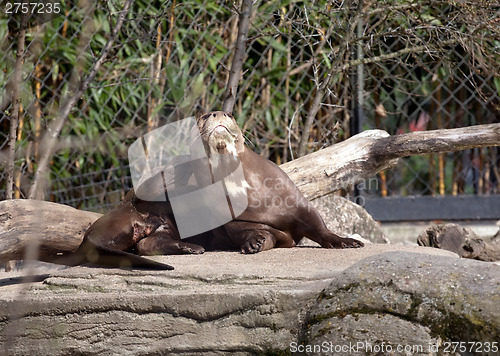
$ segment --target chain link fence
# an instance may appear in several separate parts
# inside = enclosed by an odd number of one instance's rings
[[[365,129],[380,128],[392,134],[500,122],[500,4],[489,1],[254,1],[244,66],[233,112],[252,149],[280,164],[306,153],[331,145]],[[20,107],[19,124],[15,136],[14,197],[28,198],[35,173],[43,156],[50,155],[49,168],[37,197],[87,210],[103,211],[120,201],[131,186],[126,149],[141,134],[172,121],[221,108],[236,39],[240,4],[236,1],[133,1],[110,51],[95,77],[71,110],[52,151],[47,148],[46,139],[51,133],[63,106],[102,55],[103,49],[117,23],[124,1],[52,1],[60,5],[61,12],[47,19],[36,18],[39,14],[29,14],[24,49],[21,82],[16,81],[16,52],[19,47],[21,14],[7,14],[4,1],[0,23],[0,166],[0,198],[5,199],[10,126],[14,103],[13,89],[19,88]],[[417,156],[402,160],[397,168],[380,174],[375,185],[365,191],[372,196],[500,194],[500,153],[497,147],[448,154]]]

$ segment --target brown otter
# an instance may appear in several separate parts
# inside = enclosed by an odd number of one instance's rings
[[[132,267],[166,270],[173,270],[172,266],[143,258],[132,253],[138,241],[166,225],[168,228],[168,222],[162,216],[162,210],[155,214],[150,214],[138,211],[135,205],[136,198],[133,191],[130,191],[122,202],[112,210],[97,220],[87,229],[82,243],[75,252],[63,257],[47,260],[49,262],[73,266],[88,263],[97,265],[127,268]]]
[[[191,189],[205,187],[226,176],[241,162],[243,178],[226,182],[224,187],[227,197],[227,202],[235,213],[236,207],[230,197],[246,194],[245,209],[224,225],[181,240],[170,201],[156,202],[140,200],[132,190],[117,207],[99,219],[87,230],[82,244],[76,254],[78,258],[71,265],[87,262],[98,264],[138,267],[161,269],[172,269],[172,267],[134,255],[183,254],[198,254],[208,250],[239,250],[243,253],[255,253],[277,247],[293,247],[305,236],[327,248],[355,248],[364,246],[360,241],[340,237],[328,230],[320,215],[283,171],[274,163],[260,156],[245,146],[243,135],[232,115],[224,112],[213,112],[202,116],[197,121],[198,130],[193,130],[193,140],[201,139],[202,146],[192,145],[191,156],[192,160],[183,176],[190,176],[189,183],[183,187]],[[211,174],[200,168],[208,162],[194,159],[203,156],[208,157]],[[212,207],[217,211],[219,202]]]
[[[122,202],[109,212],[94,222],[87,230],[82,243],[75,252],[62,257],[46,259],[45,261],[60,264],[73,266],[88,263],[95,265],[126,268],[130,267],[163,270],[174,270],[172,266],[138,256],[139,255],[178,254],[196,254],[205,252],[202,247],[181,240],[176,228],[171,208],[168,203],[146,202],[136,197],[132,189],[127,194]]]
[[[255,253],[277,247],[294,247],[303,237],[307,237],[326,248],[338,248],[363,247],[362,243],[353,239],[340,237],[328,230],[319,213],[302,194],[286,174],[277,165],[255,153],[244,145],[244,137],[232,115],[224,112],[214,112],[202,116],[198,121],[198,125],[207,155],[220,154],[229,154],[236,155],[240,161],[244,172],[244,179],[239,186],[234,184],[227,189],[232,189],[234,194],[239,190],[247,190],[248,206],[243,213],[222,227],[212,231],[212,239],[208,241],[197,238],[187,239],[187,241],[196,241],[207,249],[238,249],[245,253]]]

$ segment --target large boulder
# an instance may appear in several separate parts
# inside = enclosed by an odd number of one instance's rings
[[[381,229],[379,225],[363,207],[341,196],[330,194],[311,201],[312,205],[316,208],[323,218],[326,224],[330,230],[342,236],[348,236],[357,234],[370,241],[377,243],[389,243],[389,240]]]
[[[157,259],[175,266],[175,270],[169,272],[76,267],[53,270],[27,280],[5,272],[0,278],[0,348],[13,355],[49,354],[54,355],[89,355],[102,354],[141,355],[160,354],[179,355],[290,354],[305,342],[312,345],[325,341],[339,343],[359,340],[410,343],[426,342],[432,345],[440,341],[498,341],[500,314],[495,308],[499,301],[499,266],[471,260],[460,259],[450,251],[414,246],[371,244],[360,249],[332,250],[310,247],[276,249],[253,255],[244,255],[233,252],[214,252],[201,255],[162,256]]]
[[[399,251],[386,253],[362,260],[344,271],[319,296],[317,305],[312,308],[307,319],[307,328],[302,340],[304,351],[309,354],[328,354],[332,350],[340,354],[389,354],[426,355],[447,354],[457,352],[461,354],[476,354],[482,352],[497,354],[500,349],[500,267],[495,264],[449,257]]]

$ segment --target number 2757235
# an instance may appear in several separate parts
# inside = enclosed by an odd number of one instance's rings
[[[30,14],[53,14],[53,13],[57,14],[61,12],[61,4],[56,2],[20,2],[16,2],[10,3],[10,2],[5,4],[4,10],[6,14]]]

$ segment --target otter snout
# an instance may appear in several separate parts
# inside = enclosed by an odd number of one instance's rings
[[[198,122],[202,139],[205,144],[208,154],[231,154],[237,156],[239,152],[243,151],[243,140],[241,136],[241,132],[235,120],[230,114],[223,112],[214,112],[201,116]]]
[[[230,134],[228,128],[226,126],[222,125],[219,125],[215,127],[213,132],[215,133],[213,134],[217,136],[222,135],[226,135]]]
[[[212,153],[222,154],[226,154],[236,152],[235,145],[234,143],[235,139],[229,130],[225,125],[217,125],[212,131],[210,135],[209,145]]]

